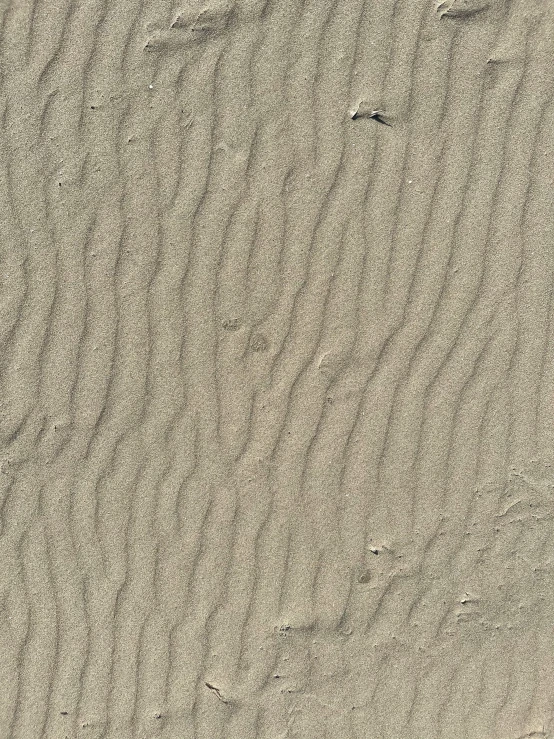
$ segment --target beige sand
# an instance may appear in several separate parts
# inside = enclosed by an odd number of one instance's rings
[[[554,735],[554,384],[553,270],[554,266],[554,0],[181,0],[2,0],[0,46],[2,279],[0,739],[510,739]]]

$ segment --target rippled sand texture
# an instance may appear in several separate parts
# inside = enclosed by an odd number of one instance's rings
[[[554,152],[554,0],[206,0],[2,0],[0,43],[1,338],[0,739],[517,739],[554,733]]]

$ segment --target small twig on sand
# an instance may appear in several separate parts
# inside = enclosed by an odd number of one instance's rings
[[[228,704],[229,702],[221,693],[220,689],[211,683],[207,682],[205,682],[206,687],[210,690],[215,693],[219,700],[221,700],[223,703]]]

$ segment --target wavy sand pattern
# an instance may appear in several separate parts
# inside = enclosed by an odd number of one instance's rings
[[[0,520],[0,739],[512,739],[554,736],[554,194],[554,0],[158,0],[2,0],[0,42],[2,297]]]

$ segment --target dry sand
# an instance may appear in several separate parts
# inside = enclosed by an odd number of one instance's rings
[[[2,281],[0,739],[513,739],[554,735],[554,157],[554,0],[182,0],[2,0],[0,46]]]

